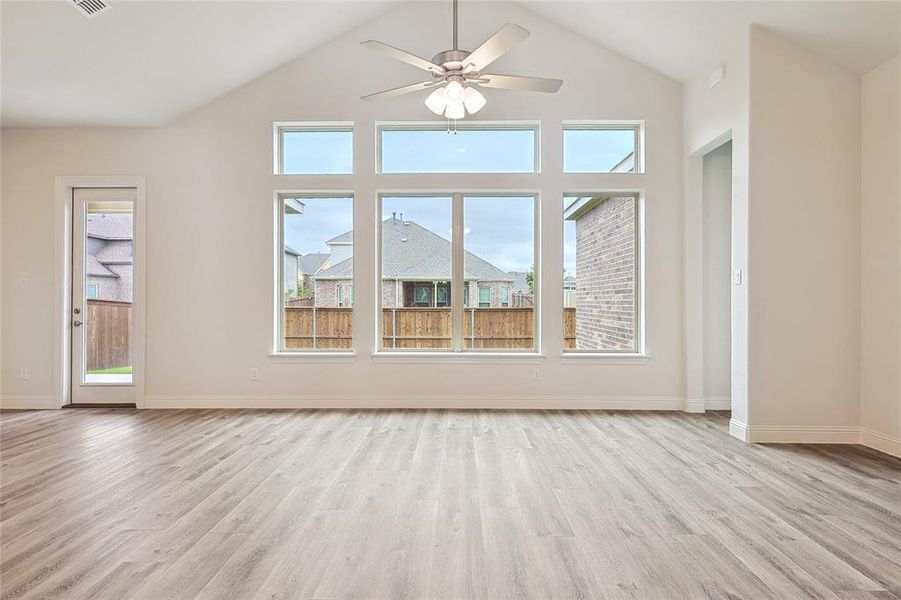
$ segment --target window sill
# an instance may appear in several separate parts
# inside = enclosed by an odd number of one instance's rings
[[[371,355],[372,361],[379,363],[408,364],[419,364],[424,363],[437,364],[531,364],[544,362],[545,356],[537,353],[460,352],[376,352]]]
[[[573,353],[563,353],[560,361],[564,364],[590,364],[594,363],[617,364],[647,364],[651,357],[646,354],[593,353]]]
[[[357,357],[356,353],[350,352],[277,352],[269,355],[269,360],[273,363],[279,364],[300,363],[348,363],[355,362]]]

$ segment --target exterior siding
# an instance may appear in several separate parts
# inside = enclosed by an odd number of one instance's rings
[[[576,220],[576,269],[577,275],[575,299],[576,315],[576,348],[583,350],[630,351],[635,349],[635,231],[635,198],[608,198]]]

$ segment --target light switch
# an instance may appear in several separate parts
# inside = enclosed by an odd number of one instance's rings
[[[28,288],[28,282],[27,278],[21,278],[19,281],[19,289],[22,290],[27,290]]]

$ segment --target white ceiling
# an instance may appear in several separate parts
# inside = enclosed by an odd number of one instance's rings
[[[0,5],[2,24],[2,126],[130,125],[143,126],[163,123],[246,83],[394,7],[398,2],[268,1],[108,0],[111,9],[88,20],[64,0],[1,0]]]
[[[2,27],[2,126],[63,126],[72,125],[145,126],[163,123],[239,86],[395,7],[399,2],[377,0],[361,1],[315,0],[275,1],[173,1],[109,0],[110,10],[88,21],[63,0],[0,0]],[[755,23],[850,70],[863,73],[897,54],[901,1],[737,2],[679,2],[530,0],[521,3],[533,11],[675,79],[684,80],[705,72],[729,56],[749,24]],[[461,27],[465,22],[465,5],[461,9]]]
[[[761,25],[790,42],[805,48],[850,71],[864,73],[898,54],[901,25],[901,1],[726,1],[692,2],[670,1],[628,1],[608,2],[531,0],[524,3],[533,11],[675,79],[683,81],[704,73],[724,60],[743,38],[750,24]]]

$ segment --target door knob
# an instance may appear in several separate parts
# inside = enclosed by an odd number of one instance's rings
[[[73,322],[73,326],[76,327],[78,327],[82,325],[82,321],[78,320],[74,320]]]

